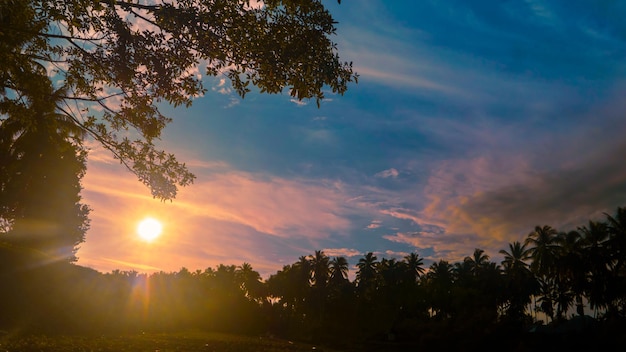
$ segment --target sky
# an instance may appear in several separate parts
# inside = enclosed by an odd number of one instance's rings
[[[275,96],[253,92],[240,99],[223,76],[205,78],[208,92],[189,108],[161,107],[174,121],[165,129],[161,142],[198,176],[193,185],[182,188],[173,203],[153,199],[149,190],[105,152],[94,145],[83,182],[83,201],[91,207],[91,226],[77,254],[79,264],[105,272],[117,269],[144,272],[206,269],[221,264],[250,263],[264,278],[318,249],[330,256],[345,256],[353,267],[366,252],[374,252],[378,258],[401,258],[414,251],[424,258],[425,266],[442,259],[456,263],[480,247],[495,261],[501,261],[498,251],[514,241],[523,241],[536,225],[549,225],[563,231],[574,229],[626,205],[626,87],[626,3],[614,1],[538,0],[515,1],[345,0],[324,2],[338,22],[336,40],[342,61],[352,61],[360,77],[342,97],[328,92],[319,109],[313,101],[293,101],[287,91]],[[148,215],[163,222],[163,234],[150,244],[137,237],[136,225]]]

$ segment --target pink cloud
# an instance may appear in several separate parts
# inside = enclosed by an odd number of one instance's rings
[[[323,249],[324,253],[329,256],[332,257],[344,256],[345,257],[352,257],[359,256],[363,254],[362,252],[355,249],[345,248],[325,248],[327,249]]]
[[[368,229],[376,229],[381,227],[382,221],[378,220],[374,220],[365,228]]]

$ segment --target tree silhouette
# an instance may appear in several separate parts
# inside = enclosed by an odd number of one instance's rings
[[[484,253],[484,250],[480,249],[475,249],[475,250],[472,256],[465,257],[464,262],[466,262],[468,266],[469,270],[473,276],[478,276],[483,268],[488,265],[489,261],[489,256]]]
[[[530,251],[526,248],[526,244],[522,244],[518,241],[509,244],[509,250],[500,250],[499,253],[505,255],[502,263],[505,275],[505,296],[508,298],[509,304],[507,311],[507,316],[515,321],[520,322],[523,320],[526,306],[531,303],[531,298],[533,294],[537,293],[538,287],[538,283],[530,270],[526,261],[530,259]]]
[[[206,67],[204,75],[215,76],[223,73],[230,79],[233,87],[243,97],[254,85],[262,93],[278,93],[288,89],[290,95],[297,99],[315,99],[318,104],[324,97],[324,89],[341,94],[345,92],[349,83],[357,79],[350,63],[339,61],[336,46],[329,38],[336,33],[336,23],[320,0],[291,1],[265,0],[262,6],[250,6],[249,2],[236,0],[216,1],[193,0],[181,2],[173,1],[146,4],[133,1],[98,1],[84,0],[68,1],[32,0],[32,1],[0,1],[0,114],[13,114],[22,108],[22,96],[50,98],[48,88],[59,82],[57,87],[64,91],[56,105],[56,109],[107,149],[151,189],[153,196],[162,199],[170,199],[176,196],[178,186],[189,185],[195,177],[174,156],[158,149],[154,143],[170,120],[160,112],[157,105],[164,102],[176,106],[189,106],[194,98],[206,92],[202,76],[191,73]]]
[[[451,294],[454,281],[453,266],[447,261],[441,260],[431,265],[427,274],[426,275],[429,291],[429,300],[432,306],[431,308],[435,316],[442,318],[449,318],[453,312],[453,308],[451,304]]]
[[[526,237],[525,245],[530,245],[529,250],[532,260],[530,267],[531,271],[536,275],[539,281],[539,289],[540,295],[539,299],[540,305],[540,309],[552,319],[554,316],[554,304],[556,300],[555,296],[557,291],[558,279],[556,273],[557,247],[556,240],[558,232],[550,226],[546,225],[542,227],[538,226]]]
[[[613,305],[617,308],[621,300],[621,315],[626,317],[626,307],[623,300],[626,296],[626,208],[622,207],[618,207],[615,216],[605,214],[607,219],[607,229],[609,236],[605,243],[610,258],[608,259],[609,274],[607,290],[611,296],[610,299],[617,303]]]
[[[348,282],[348,277],[349,265],[345,257],[339,256],[341,257],[335,257],[330,260],[330,275],[329,282],[334,286],[339,286],[347,282]]]
[[[616,308],[607,288],[609,277],[608,264],[611,259],[607,252],[606,242],[608,241],[609,237],[608,227],[606,223],[595,221],[589,221],[587,225],[578,228],[586,243],[586,247],[585,251],[588,264],[589,276],[589,285],[587,290],[590,307],[595,308],[607,309],[614,312]]]
[[[329,263],[330,259],[323,251],[317,250],[314,254],[310,260],[312,272],[312,280],[313,286],[319,289],[324,289],[326,286],[329,278],[330,272]]]
[[[549,274],[553,269],[556,257],[555,250],[555,244],[556,236],[558,232],[550,226],[545,225],[544,227],[536,226],[533,232],[529,233],[525,243],[526,245],[530,245],[529,252],[532,258],[531,270],[537,274],[542,275]]]
[[[561,317],[569,308],[573,304],[572,300],[575,300],[578,314],[584,316],[584,306],[583,299],[584,291],[587,286],[587,282],[588,264],[584,247],[584,240],[578,231],[570,231],[568,232],[562,232],[557,235],[556,242],[559,246],[559,253],[556,264],[556,270],[559,281],[559,294],[557,300],[558,304],[557,309],[557,316]]]
[[[375,281],[377,273],[377,258],[372,252],[368,252],[363,258],[360,258],[357,264],[356,281],[357,286],[359,290],[362,294],[367,295],[367,291],[375,285]]]
[[[241,288],[245,293],[246,297],[256,301],[261,300],[264,296],[263,288],[260,274],[256,271],[254,271],[250,263],[245,262],[241,266],[237,267],[236,272],[236,276],[237,280],[241,283]]]
[[[417,283],[421,275],[425,274],[425,270],[423,267],[424,263],[423,262],[423,258],[419,257],[418,253],[411,253],[403,258],[406,265],[408,277],[414,282]]]
[[[88,227],[88,207],[80,203],[81,179],[86,171],[85,162],[86,152],[77,140],[81,138],[82,132],[69,122],[66,116],[54,113],[54,102],[43,99],[25,99],[23,108],[18,112],[13,112],[0,123],[0,221],[3,225],[0,238],[27,250],[36,251],[49,257],[49,260],[59,260],[76,261],[75,252],[79,244],[83,242],[85,233]]]
[[[573,347],[597,345],[604,348],[617,341],[626,322],[623,284],[626,273],[616,270],[621,254],[619,245],[615,244],[622,208],[605,222],[593,221],[575,231],[556,233],[550,230],[550,261],[544,261],[544,274],[533,273],[533,254],[539,250],[515,240],[499,252],[503,257],[501,266],[489,260],[488,254],[479,248],[459,262],[437,261],[416,281],[421,261],[417,254],[406,256],[401,262],[394,258],[378,258],[372,253],[365,254],[357,264],[357,279],[352,283],[348,278],[348,261],[343,257],[328,258],[321,250],[299,258],[294,264],[286,265],[264,282],[248,262],[238,266],[220,264],[214,268],[192,271],[182,267],[178,272],[143,274],[133,271],[114,271],[105,275],[63,261],[28,269],[23,281],[16,283],[5,268],[0,274],[0,284],[8,288],[0,293],[0,329],[10,329],[18,324],[26,332],[83,333],[125,333],[141,331],[170,331],[174,329],[202,329],[235,333],[271,333],[280,337],[359,350],[401,349],[424,347],[462,349],[504,339],[516,350],[529,350],[548,344],[566,341]],[[532,326],[544,323],[526,312],[533,296],[537,299],[536,310],[545,313],[549,323],[540,328]],[[597,310],[598,319],[571,315],[573,303],[582,316],[585,303]],[[18,292],[12,290],[18,284],[24,287]]]

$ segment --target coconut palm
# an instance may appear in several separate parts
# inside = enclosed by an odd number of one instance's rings
[[[444,260],[440,260],[439,262],[436,262],[431,265],[427,274],[426,275],[428,291],[432,310],[436,316],[440,315],[444,317],[452,313],[451,292],[454,282],[453,266],[448,262]]]
[[[348,282],[348,277],[349,265],[346,258],[342,256],[336,257],[330,260],[330,277],[329,281],[335,285],[339,285]]]
[[[463,262],[467,263],[469,269],[473,276],[478,276],[482,268],[486,266],[489,262],[489,256],[484,253],[484,250],[476,248],[472,256],[465,257]]]
[[[325,287],[328,281],[330,272],[329,263],[330,259],[322,250],[317,250],[314,254],[310,260],[312,271],[312,278],[314,287]]]
[[[395,258],[389,259],[385,259],[384,257],[378,265],[377,269],[378,273],[382,279],[381,284],[389,287],[394,288],[398,287],[402,284],[404,275],[406,272],[405,262],[398,262]]]
[[[611,216],[606,213],[609,237],[605,244],[607,249],[607,254],[611,259],[609,263],[610,272],[609,281],[607,284],[607,288],[610,293],[612,300],[626,302],[626,208],[618,207],[615,216]],[[622,303],[621,310],[622,316],[626,315],[626,306]]]
[[[588,263],[589,277],[589,284],[587,290],[587,297],[592,308],[607,308],[611,313],[615,311],[614,301],[608,287],[611,275],[610,270],[612,259],[609,254],[607,246],[609,242],[609,228],[606,223],[595,221],[589,221],[587,226],[579,227],[579,231],[583,237],[586,244],[585,252]]]
[[[509,251],[504,250],[500,250],[499,253],[504,255],[504,259],[502,262],[505,271],[516,271],[522,269],[526,269],[527,271],[528,265],[526,262],[530,257],[530,251],[526,248],[527,244],[522,244],[518,241],[509,244]]]
[[[609,237],[606,244],[611,254],[612,258],[611,266],[613,272],[621,272],[626,264],[626,208],[618,207],[615,216],[612,216],[605,213],[607,220],[608,231]]]
[[[368,252],[363,258],[360,258],[357,264],[356,280],[358,287],[364,289],[374,284],[376,276],[377,270],[377,258],[372,252]]]
[[[424,274],[425,270],[423,267],[423,258],[419,257],[419,254],[415,253],[410,253],[409,255],[405,256],[403,260],[406,264],[407,274],[412,281],[415,282],[419,281],[420,276]]]
[[[558,232],[550,226],[546,225],[542,227],[538,226],[528,235],[524,245],[530,245],[529,251],[532,261],[530,267],[533,272],[539,275],[545,275],[551,272],[556,258],[555,248],[556,246],[555,242]]]
[[[530,257],[530,251],[526,248],[526,244],[522,244],[518,241],[509,244],[509,250],[500,250],[499,253],[504,255],[503,265],[505,277],[505,296],[508,296],[508,301],[507,316],[517,321],[522,321],[526,307],[531,301],[531,296],[536,293],[538,285],[526,262]]]
[[[569,307],[572,303],[573,298],[576,302],[577,311],[580,315],[584,315],[583,295],[587,284],[588,263],[584,251],[584,239],[578,231],[570,231],[568,232],[562,232],[557,235],[556,242],[559,246],[558,249],[558,257],[556,263],[556,275],[559,280],[557,304],[557,316],[561,316]]]
[[[250,263],[245,262],[241,266],[236,267],[236,276],[241,284],[241,288],[245,293],[247,297],[254,300],[262,298],[262,285],[261,278],[260,274],[256,271],[254,271]]]

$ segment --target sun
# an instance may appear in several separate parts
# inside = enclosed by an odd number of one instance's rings
[[[161,234],[162,230],[162,224],[157,220],[153,218],[146,218],[139,223],[137,227],[137,232],[140,238],[146,241],[150,242],[157,238]]]

